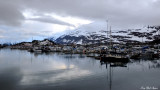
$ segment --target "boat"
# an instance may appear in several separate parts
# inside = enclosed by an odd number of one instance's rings
[[[130,59],[138,60],[141,59],[141,54],[140,53],[136,53],[138,54],[131,55]]]
[[[108,55],[100,55],[100,59],[101,61],[114,62],[129,62],[129,57],[125,56],[121,54],[122,55],[114,55],[110,54]]]
[[[109,44],[110,48],[108,49],[102,49],[100,54],[99,58],[101,61],[114,62],[129,62],[129,56],[127,56],[127,53],[123,52],[125,51],[121,52],[117,52],[115,47],[114,49],[113,47],[111,38],[112,38],[111,32],[112,34],[111,30],[111,26],[110,28],[110,46]]]
[[[39,47],[34,47],[28,50],[31,52],[42,52],[42,49]]]

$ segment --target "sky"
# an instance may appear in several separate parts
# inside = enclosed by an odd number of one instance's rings
[[[75,30],[78,28],[82,27],[87,24],[93,23],[97,23],[97,25],[101,23],[106,23],[106,20],[108,20],[110,24],[114,27],[119,28],[129,28],[137,26],[150,25],[160,25],[160,9],[160,0],[0,0],[0,43],[8,42],[12,42],[29,41],[33,39],[41,39],[49,37],[57,37],[69,31]],[[87,30],[92,31],[92,28]],[[93,28],[90,24],[89,27]]]

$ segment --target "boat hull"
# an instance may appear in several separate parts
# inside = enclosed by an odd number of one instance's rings
[[[100,57],[101,62],[102,61],[113,62],[129,62],[129,59],[127,58],[122,58],[110,57]]]

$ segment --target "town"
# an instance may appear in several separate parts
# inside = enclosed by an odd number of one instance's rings
[[[42,40],[34,40],[31,42],[23,42],[12,45],[1,45],[0,48],[6,48],[15,49],[26,50],[30,52],[37,53],[42,53],[57,52],[61,52],[67,54],[85,54],[89,57],[91,57],[102,60],[109,60],[113,61],[115,60],[122,61],[127,59],[127,61],[130,59],[153,59],[160,58],[160,40],[155,40],[151,42],[145,43],[132,43],[120,44],[116,43],[98,44],[85,45],[75,44],[57,44],[50,40],[46,39]],[[91,54],[91,53],[96,53],[92,55]]]

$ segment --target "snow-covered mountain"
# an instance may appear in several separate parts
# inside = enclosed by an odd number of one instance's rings
[[[147,26],[142,28],[134,29],[129,29],[113,30],[111,28],[111,32],[110,29],[106,30],[103,28],[107,28],[106,25],[102,24],[100,26],[96,24],[96,25],[91,24],[92,28],[88,25],[81,27],[76,30],[74,30],[71,32],[61,36],[55,40],[56,43],[67,44],[75,43],[76,44],[89,44],[102,43],[106,43],[111,41],[116,43],[120,43],[135,42],[142,42],[151,41],[155,39],[155,38],[159,38],[158,34],[160,31],[158,31],[160,28],[160,26]]]

